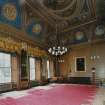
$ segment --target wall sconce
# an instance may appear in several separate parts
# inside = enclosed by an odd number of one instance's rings
[[[61,59],[57,61],[60,63],[64,63],[64,61],[65,60]]]
[[[97,60],[100,59],[100,56],[99,56],[94,55],[90,57],[92,61],[93,60]]]

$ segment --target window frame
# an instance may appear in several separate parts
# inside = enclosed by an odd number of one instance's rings
[[[51,78],[51,74],[50,65],[50,60],[48,58],[47,62],[49,62],[49,69],[47,64],[47,78],[50,79]]]
[[[0,67],[1,68],[5,69],[6,68],[10,68],[10,70],[11,76],[10,74],[11,81],[10,82],[6,82],[0,83],[1,84],[5,84],[12,83],[12,53],[3,51],[0,51],[0,53],[6,54],[10,55],[10,67]]]
[[[29,56],[29,80],[31,81],[35,81],[36,79],[36,65],[35,65],[36,63],[35,62],[36,58],[31,56]],[[31,80],[30,75],[31,68],[30,67],[30,58],[33,58],[34,60],[34,66],[35,66],[34,70],[35,74],[34,72],[35,76],[34,80]],[[32,67],[32,69],[33,69],[33,68]]]

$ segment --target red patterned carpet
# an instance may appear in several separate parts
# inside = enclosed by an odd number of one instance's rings
[[[5,99],[1,99],[0,101],[0,105],[81,105],[87,103],[89,104],[87,105],[93,105],[91,104],[93,100],[96,93],[96,89],[97,90],[95,86],[81,85],[59,85],[54,87],[53,88],[48,90],[44,90],[40,89],[41,90],[36,90],[30,91],[28,96],[25,96],[17,99],[9,98],[9,97]]]

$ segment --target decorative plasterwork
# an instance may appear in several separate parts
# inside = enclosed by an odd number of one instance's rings
[[[99,23],[97,22],[95,23],[90,26],[90,33],[92,41],[93,40],[95,40],[98,39],[96,40],[101,39],[105,39],[105,23],[104,22],[100,23],[102,22]]]
[[[23,30],[18,29],[9,25],[0,23],[0,37],[1,35],[4,36],[11,36],[22,41],[24,41],[28,43],[32,44],[36,46],[42,47],[42,45],[45,46],[41,43],[43,42],[37,42],[40,40],[36,40],[34,37],[33,39]]]
[[[25,42],[26,41],[17,40],[11,37],[0,37],[0,48],[1,50],[13,53],[21,53],[22,48],[23,49],[27,51],[29,57],[30,56],[37,56],[35,57],[47,56],[47,53],[43,50],[41,50],[41,49],[30,44]]]
[[[95,1],[93,0],[37,0],[38,3],[39,1],[39,6],[40,6],[39,10],[42,11],[43,11],[44,15],[45,13],[46,15],[49,19],[50,20],[52,19],[53,20],[53,24],[56,24],[54,23],[59,22],[59,26],[61,26],[61,29],[65,30],[66,31],[67,31],[73,27],[78,26],[82,24],[84,24],[94,20],[96,18],[95,11]]]
[[[94,34],[96,33],[92,32],[96,29],[92,30],[93,25],[91,25],[97,23],[96,12],[95,8],[96,10],[95,0],[34,0],[26,0],[27,7],[30,8],[31,11],[33,11],[33,13],[37,13],[38,16],[42,18],[43,21],[44,19],[46,24],[47,22],[46,29],[47,27],[46,35],[44,35],[45,43],[49,46],[51,46],[55,44],[56,42],[56,36],[54,32],[55,31],[55,27],[54,27],[57,22],[58,24],[59,30],[61,31],[61,35],[62,39],[61,39],[63,44],[69,46],[75,44],[86,43],[92,40],[94,36],[94,39],[101,38],[105,35],[103,35],[100,37]],[[83,35],[77,35],[78,31],[79,32],[83,33]],[[81,38],[78,41],[78,37]],[[82,38],[79,37],[84,37]],[[29,11],[28,13],[30,13]]]
[[[104,32],[103,24],[91,25],[95,23],[96,23],[97,19],[96,20],[95,5],[95,0],[27,0],[19,7],[15,9],[21,9],[22,21],[21,29],[13,28],[13,27],[6,24],[5,25],[3,24],[0,25],[0,33],[2,33],[2,35],[10,35],[14,37],[18,38],[27,42],[29,42],[35,45],[41,46],[41,47],[47,44],[48,46],[52,45],[56,43],[56,36],[54,32],[55,30],[55,23],[58,23],[59,30],[61,31],[62,43],[65,45],[75,44],[78,38],[76,40],[76,37],[79,37],[75,34],[79,32],[84,33],[84,38],[81,38],[81,40],[79,40],[79,43],[90,40],[94,37],[94,39],[97,38],[103,38],[105,35],[103,32]],[[29,33],[26,32],[27,28],[30,24],[33,25],[31,30],[32,32],[31,34],[29,29]],[[37,19],[44,21],[41,23],[40,21],[37,25],[36,22]],[[43,28],[42,27],[47,28],[45,29],[47,30],[42,32]],[[16,15],[15,13],[14,16],[10,19],[15,19],[15,15]],[[42,40],[39,34],[40,32],[43,37],[42,36]],[[34,36],[38,36],[39,38],[32,37]],[[8,15],[2,14],[6,17]],[[100,35],[98,34],[102,33],[104,34]],[[40,25],[43,23],[44,26]],[[36,24],[31,24],[32,22]],[[101,25],[101,30],[99,30],[100,28]],[[45,48],[47,49],[46,45]],[[18,6],[16,5],[15,5],[16,7]],[[13,11],[14,13],[16,12],[14,11]],[[35,20],[35,21],[32,20],[36,19]],[[81,36],[81,35],[79,36],[80,38]],[[83,28],[84,26],[84,30]]]
[[[14,21],[16,19],[17,15],[17,11],[16,7],[12,4],[9,3],[4,5],[2,10],[4,17],[11,21]]]
[[[20,9],[19,5],[18,0],[3,0],[1,1],[0,2],[0,22],[8,24],[13,26],[17,28],[21,28],[21,22],[22,24],[21,17]]]

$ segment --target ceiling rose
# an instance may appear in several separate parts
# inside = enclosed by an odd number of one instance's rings
[[[38,34],[42,31],[42,27],[41,24],[37,24],[33,26],[33,32],[37,34]]]
[[[77,40],[82,40],[84,37],[84,33],[80,31],[78,31],[78,33],[77,31],[75,35],[76,39]]]
[[[6,18],[11,21],[14,21],[16,19],[17,15],[17,10],[15,6],[15,5],[8,3],[4,5],[2,11],[3,14],[5,18]]]
[[[100,36],[101,36],[105,34],[105,27],[102,25],[98,25],[95,29],[95,35]]]

